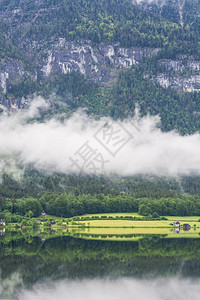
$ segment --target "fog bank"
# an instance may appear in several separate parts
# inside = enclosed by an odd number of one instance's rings
[[[134,119],[127,119],[122,122],[116,122],[109,118],[101,118],[99,121],[87,116],[82,110],[75,113],[68,119],[62,122],[53,118],[41,123],[31,120],[40,114],[41,109],[45,109],[49,105],[41,98],[36,98],[27,111],[19,111],[12,114],[5,113],[0,116],[0,173],[7,172],[5,173],[16,174],[20,165],[21,170],[29,165],[41,171],[54,172],[62,172],[66,174],[74,173],[97,174],[129,176],[139,174],[168,175],[172,176],[200,174],[200,134],[197,133],[189,136],[180,136],[177,132],[173,131],[166,133],[161,132],[158,126],[159,122],[159,117],[153,117],[147,116],[139,120],[138,113]]]

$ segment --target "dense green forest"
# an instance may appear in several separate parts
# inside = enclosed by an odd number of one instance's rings
[[[150,217],[155,216],[171,215],[184,216],[200,215],[200,188],[199,177],[183,177],[181,181],[174,178],[156,177],[144,177],[140,176],[127,178],[122,178],[118,177],[112,178],[92,176],[66,176],[62,175],[46,176],[42,175],[37,172],[27,171],[26,178],[23,182],[19,183],[5,175],[3,181],[0,185],[0,216],[10,222],[20,222],[24,216],[28,217],[38,217],[44,209],[48,214],[60,217],[69,217],[91,213],[131,212],[139,212],[141,215]]]
[[[102,193],[106,195],[110,194],[111,195],[116,196],[123,192],[128,194],[132,194],[135,198],[154,198],[158,199],[161,197],[173,197],[184,194],[190,194],[196,196],[200,195],[200,176],[184,176],[179,178],[167,177],[144,176],[124,177],[112,176],[114,177],[98,176],[66,175],[62,174],[46,175],[40,173],[36,170],[31,169],[27,169],[24,174],[24,176],[21,181],[17,181],[7,175],[4,175],[0,184],[0,189],[1,197],[15,199],[13,198],[32,197],[37,198],[45,192],[52,193],[72,193],[77,196],[81,194],[86,194],[88,193],[92,195]]]
[[[200,130],[200,117],[193,113],[200,110],[200,94],[196,92],[192,93],[179,93],[171,89],[165,89],[152,83],[150,79],[144,79],[144,74],[148,67],[152,67],[154,63],[154,59],[148,63],[144,63],[143,69],[137,68],[124,71],[120,73],[117,81],[110,93],[111,101],[111,115],[115,118],[124,118],[133,115],[136,104],[139,104],[141,115],[143,116],[149,113],[152,115],[159,115],[161,119],[161,127],[163,131],[169,131],[174,129],[178,131],[182,134],[190,134]],[[156,63],[152,69],[156,74]]]
[[[9,2],[5,0],[1,2],[0,10],[10,10],[18,8],[22,10],[23,14],[21,14],[19,19],[15,20],[15,31],[14,37],[22,36],[28,38],[40,40],[48,40],[56,36],[65,37],[69,40],[78,40],[83,39],[90,40],[95,43],[107,42],[111,43],[116,42],[120,42],[121,46],[128,47],[132,46],[147,47],[175,47],[181,51],[187,51],[189,48],[191,53],[198,53],[198,49],[191,46],[196,44],[199,40],[199,20],[195,17],[195,22],[188,28],[187,26],[183,27],[179,25],[176,17],[168,21],[170,3],[165,11],[160,15],[156,12],[143,10],[139,7],[128,0],[79,0],[75,2],[68,0],[64,0],[60,1],[56,0],[41,1],[41,3],[36,2],[13,0]],[[191,18],[191,9],[195,9],[195,4],[191,7],[188,0],[185,5],[187,13],[185,18],[188,23]],[[13,25],[11,20],[10,26]]]
[[[62,75],[51,83],[47,83],[41,86],[31,81],[24,82],[9,89],[9,93],[21,98],[24,93],[28,95],[33,92],[37,92],[47,99],[51,99],[51,109],[45,114],[41,120],[59,113],[66,111],[68,116],[77,109],[81,107],[86,108],[89,114],[93,114],[99,117],[104,116],[110,116],[116,119],[123,119],[134,115],[136,105],[139,105],[141,118],[149,113],[152,115],[159,115],[161,119],[161,127],[162,131],[177,130],[181,135],[191,134],[200,130],[200,120],[199,115],[194,113],[200,111],[200,94],[197,92],[189,93],[180,93],[172,89],[165,89],[153,83],[150,79],[144,78],[145,71],[148,69],[152,71],[156,74],[157,70],[154,64],[155,59],[151,59],[140,66],[119,72],[116,82],[112,86],[103,88],[94,83],[79,73],[73,72],[69,74]],[[56,91],[56,96],[51,95]],[[66,105],[65,110],[62,104]]]
[[[7,199],[1,202],[1,218],[5,218],[6,222],[20,222],[21,220],[20,216],[24,216],[35,217],[40,216],[43,209],[48,214],[60,217],[71,217],[84,214],[103,213],[128,212],[137,212],[144,216],[156,218],[160,216],[166,216],[170,215],[175,216],[195,216],[200,215],[200,198],[188,195],[185,195],[184,197],[152,199],[150,198],[139,198],[137,199],[130,195],[126,195],[124,194],[114,197],[110,195],[105,196],[104,194],[96,195],[84,194],[77,196],[70,194],[48,194],[43,195],[40,199],[30,198],[26,198],[11,200]]]
[[[36,93],[51,99],[53,92],[58,96],[53,98],[54,102],[63,101],[68,106],[67,116],[76,109],[80,107],[86,107],[88,112],[99,116],[110,115],[115,118],[123,118],[134,114],[135,104],[139,104],[142,116],[148,113],[155,115],[159,114],[161,118],[161,128],[165,131],[176,129],[182,134],[190,134],[200,130],[200,119],[197,113],[200,109],[200,97],[198,92],[187,93],[163,88],[151,80],[146,74],[157,75],[162,69],[158,63],[159,59],[174,59],[181,55],[185,54],[198,60],[200,56],[200,18],[198,18],[199,0],[185,1],[183,11],[184,27],[179,24],[179,14],[170,1],[166,2],[161,12],[154,7],[150,10],[144,9],[128,0],[79,0],[74,2],[69,0],[52,0],[37,2],[22,1],[16,0],[9,1],[3,0],[0,5],[0,13],[10,13],[12,18],[0,20],[1,35],[0,40],[0,58],[7,58],[18,59],[24,62],[27,69],[34,71],[34,64],[30,58],[32,54],[25,50],[27,45],[37,40],[43,50],[38,49],[36,57],[47,47],[49,42],[59,37],[63,37],[70,41],[74,41],[78,44],[84,40],[89,40],[95,45],[102,43],[118,43],[124,47],[152,47],[160,49],[159,54],[133,68],[118,73],[117,80],[105,86],[94,83],[82,75],[74,72],[46,80],[42,79],[39,73],[36,81],[29,77],[7,87],[7,97],[20,98]],[[51,116],[59,112],[64,108],[58,104],[53,103]],[[13,15],[13,9],[19,9],[19,14]]]

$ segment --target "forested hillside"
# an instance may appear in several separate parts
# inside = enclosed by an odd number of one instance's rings
[[[57,1],[53,0],[34,2],[23,0],[14,0],[10,1],[1,1],[1,6],[0,8],[1,16],[7,23],[15,39],[25,40],[25,38],[30,38],[31,40],[46,41],[56,37],[65,37],[69,40],[76,40],[85,39],[90,40],[95,43],[107,43],[120,42],[121,46],[126,47],[134,46],[149,47],[161,47],[176,46],[183,45],[179,51],[184,51],[183,46],[195,44],[198,42],[199,34],[199,23],[193,11],[199,9],[198,1],[186,1],[184,12],[184,16],[186,23],[196,20],[189,28],[188,26],[182,27],[179,23],[179,19],[175,18],[172,23],[167,17],[174,12],[169,11],[173,1],[168,1],[168,5],[163,10],[161,16],[157,11],[145,10],[128,0],[103,0],[99,1],[95,0],[79,0],[75,2],[68,0]],[[198,53],[197,49],[189,46],[190,52]],[[165,10],[171,13],[164,13]]]
[[[98,118],[109,115],[114,119],[123,119],[134,115],[135,107],[139,106],[140,116],[151,115],[159,115],[161,119],[160,127],[163,132],[175,130],[181,135],[195,134],[200,130],[200,0],[175,1],[167,0],[157,5],[157,1],[105,0],[43,0],[39,1],[17,0],[1,0],[0,5],[0,117],[3,112],[11,113],[28,107],[35,96],[40,95],[51,102],[48,112],[42,112],[39,118],[31,121],[42,122],[51,118],[67,118],[79,108],[87,108],[88,113]],[[0,185],[0,209],[11,212],[15,204],[23,207],[25,200],[32,197],[40,202],[46,192],[57,195],[46,201],[55,203],[61,201],[68,203],[69,198],[62,198],[62,193],[73,193],[72,206],[78,204],[81,213],[91,212],[84,206],[84,196],[90,203],[95,196],[98,200],[90,205],[95,208],[92,212],[97,212],[101,201],[101,211],[106,211],[107,207],[117,204],[116,197],[121,201],[129,199],[145,199],[133,201],[139,211],[139,205],[147,204],[147,199],[160,198],[184,199],[185,203],[183,210],[185,214],[199,213],[199,204],[200,186],[198,177],[164,178],[151,179],[144,177],[110,179],[102,177],[76,177],[60,174],[46,176],[32,169],[25,171],[24,181],[19,183],[5,175]],[[193,207],[192,213],[185,210],[186,205]],[[173,204],[174,200],[168,201]]]
[[[162,130],[166,131],[176,129],[182,134],[192,133],[200,129],[199,109],[199,89],[200,30],[199,1],[183,1],[182,6],[183,15],[180,22],[180,8],[177,2],[167,0],[161,8],[152,2],[148,5],[145,1],[140,5],[128,0],[100,0],[81,0],[74,2],[69,0],[32,2],[23,0],[13,0],[0,2],[0,24],[1,28],[0,49],[0,82],[2,90],[0,97],[0,102],[11,109],[22,108],[21,99],[35,93],[48,97],[54,92],[66,103],[71,111],[80,107],[87,107],[90,113],[98,115],[110,115],[116,118],[123,118],[134,113],[135,104],[139,103],[142,116],[149,112],[154,115],[160,114],[162,122]],[[85,51],[92,51],[91,57],[95,57],[94,50],[102,44],[109,45],[107,52],[102,52],[105,67],[101,70],[102,62],[96,59],[87,63],[91,66],[91,71],[84,71],[82,63],[85,59]],[[145,61],[141,59],[136,64],[130,54],[126,54],[129,47],[136,47],[132,49],[157,49],[160,50]],[[72,48],[76,46],[80,56],[76,67],[72,63],[74,56],[70,60],[70,50],[65,50],[65,44],[57,43],[60,38],[72,43]],[[117,52],[112,52],[116,44],[123,48]],[[63,56],[54,68],[54,64],[57,59],[55,55]],[[172,66],[184,64],[184,73],[182,66],[171,70]],[[69,56],[69,63],[65,63],[65,55]],[[97,77],[97,81],[104,81],[94,83],[91,79]],[[118,65],[120,61],[125,59],[122,66]],[[142,55],[142,50],[138,50],[138,55]],[[192,62],[187,66],[184,61]],[[80,45],[89,45],[87,49]],[[129,70],[121,71],[121,67]],[[66,52],[59,52],[61,48]],[[62,69],[57,68],[62,64]],[[43,73],[50,69],[49,73]],[[82,73],[83,77],[76,73]],[[56,70],[51,72],[52,67]]]

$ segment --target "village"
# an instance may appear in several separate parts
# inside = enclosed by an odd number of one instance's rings
[[[148,229],[148,233],[154,234],[155,230],[162,230],[160,229],[167,230],[165,229],[172,230],[173,227],[173,234],[179,234],[183,232],[189,232],[192,226],[194,232],[197,228],[196,224],[191,225],[182,221],[174,221],[170,223],[166,221],[142,221],[144,220],[136,221],[124,220],[120,219],[116,214],[108,214],[108,216],[102,215],[93,215],[81,216],[68,219],[64,219],[57,217],[52,216],[48,216],[45,211],[42,211],[40,218],[35,218],[33,226],[40,229],[36,231],[38,235],[48,230],[51,235],[56,233],[56,230],[61,230],[67,232],[71,230],[76,230],[87,228],[93,229],[98,228],[100,232],[104,232],[106,228],[110,229],[108,231],[112,228],[113,230],[119,228],[128,229],[132,228],[134,232],[140,229],[140,233],[146,234]],[[4,219],[0,219],[0,236],[4,235],[7,229],[12,231],[14,227],[22,230],[27,230],[32,227],[30,224],[13,224],[7,223]],[[123,217],[127,219],[127,216]],[[86,223],[85,221],[91,221]]]

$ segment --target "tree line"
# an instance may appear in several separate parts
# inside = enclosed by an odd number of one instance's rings
[[[163,198],[159,199],[145,198],[135,198],[132,196],[123,193],[114,197],[110,195],[98,194],[94,195],[84,194],[76,196],[71,193],[63,193],[59,194],[53,193],[46,193],[40,198],[32,198],[34,197],[15,199],[16,200],[6,199],[0,203],[0,207],[1,213],[1,217],[5,217],[8,221],[14,221],[17,217],[15,216],[23,216],[36,217],[40,216],[42,211],[45,211],[47,214],[67,218],[79,215],[99,213],[114,213],[133,212],[137,212],[141,215],[151,217],[168,216],[166,215],[175,216],[196,216],[200,215],[200,197],[188,195],[185,195],[181,198]]]

